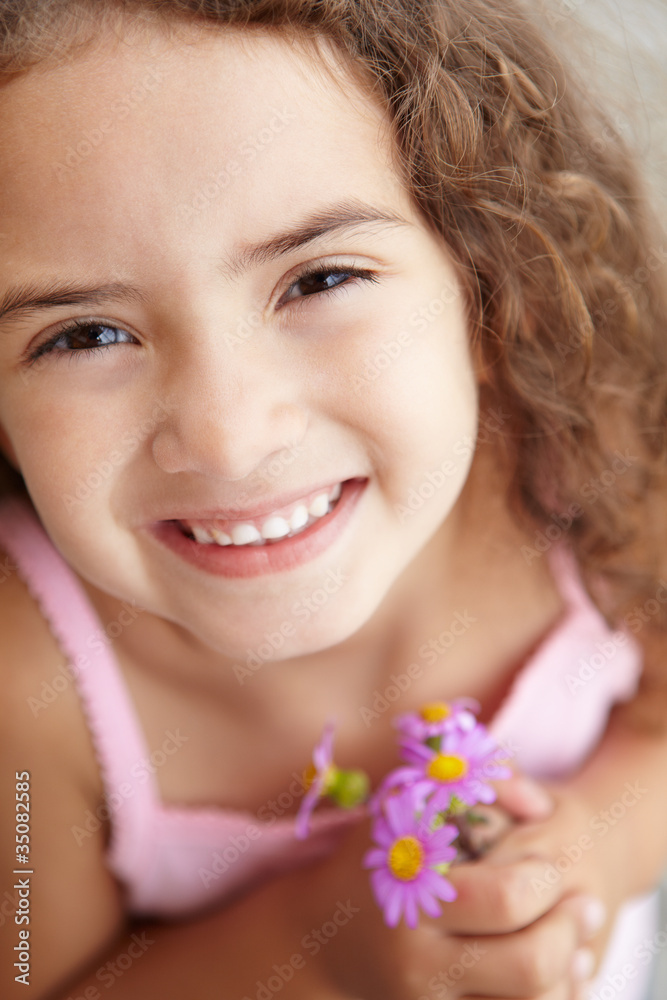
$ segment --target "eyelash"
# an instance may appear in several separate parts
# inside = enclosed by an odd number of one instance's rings
[[[73,350],[58,350],[55,346],[57,341],[82,330],[97,326],[127,333],[123,329],[104,322],[86,319],[74,321],[61,329],[46,341],[40,344],[28,355],[26,360],[29,365],[35,362],[38,358],[48,354],[61,355],[69,355],[71,361],[75,356],[88,357],[117,345],[115,344],[105,344]],[[341,268],[314,266],[306,269],[295,277],[287,290],[288,291],[294,286],[310,278],[318,276],[326,277],[346,275],[373,283],[380,282],[380,275],[372,270],[352,267]],[[342,282],[331,287],[309,295],[302,295],[285,303],[301,308],[306,300],[314,296],[323,295],[331,295],[348,286],[351,282]]]

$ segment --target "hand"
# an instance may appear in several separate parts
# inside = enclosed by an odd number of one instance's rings
[[[591,977],[595,972],[606,949],[618,909],[632,893],[628,880],[624,875],[630,864],[626,833],[609,812],[598,808],[599,804],[578,776],[573,779],[541,784],[554,805],[550,815],[514,826],[485,856],[485,863],[502,866],[533,861],[536,869],[530,880],[531,891],[539,901],[562,898],[579,893],[598,899],[598,930],[587,944],[592,960]],[[503,806],[505,797],[504,783],[497,782],[498,805]]]
[[[580,949],[599,928],[600,908],[596,901],[557,883],[538,895],[533,882],[543,876],[548,857],[531,848],[531,837],[546,829],[558,812],[535,784],[519,777],[504,782],[500,803],[515,825],[483,860],[452,867],[448,876],[459,892],[457,901],[443,904],[443,916],[434,920],[423,916],[416,931],[401,925],[394,930],[387,927],[371,892],[367,872],[361,868],[361,859],[370,844],[369,823],[360,824],[337,853],[302,875],[300,920],[318,926],[340,901],[354,909],[354,915],[322,948],[318,956],[329,978],[346,996],[388,1000],[476,998],[529,997],[541,1000],[575,1000],[580,979],[590,974],[590,957]]]

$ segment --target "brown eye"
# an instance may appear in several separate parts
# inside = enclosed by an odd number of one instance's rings
[[[331,284],[329,282],[330,277],[341,277],[346,278],[350,275],[345,272],[337,272],[317,271],[303,276],[296,281],[292,287],[300,285],[304,286],[309,291],[327,291],[343,283],[341,280]],[[323,289],[318,287],[323,285],[325,286]]]
[[[368,270],[355,268],[339,269],[329,269],[321,268],[308,270],[297,277],[290,287],[289,291],[302,285],[306,291],[302,294],[287,297],[285,302],[297,302],[314,294],[325,294],[333,293],[339,288],[350,283],[349,279],[360,279],[372,282],[380,281],[378,275],[374,272]],[[336,281],[329,281],[333,278],[343,279]]]
[[[97,350],[111,347],[117,344],[136,342],[134,337],[126,331],[103,323],[86,321],[75,323],[57,333],[49,340],[38,346],[30,357],[31,361],[41,356],[53,353],[55,354],[92,353]]]

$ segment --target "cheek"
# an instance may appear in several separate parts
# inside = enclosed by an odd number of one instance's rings
[[[388,313],[384,322],[375,321],[346,342],[343,349],[346,383],[350,388],[346,403],[363,419],[373,423],[385,438],[392,437],[397,447],[416,448],[422,462],[429,453],[438,461],[458,446],[458,450],[476,434],[478,407],[477,387],[468,346],[466,327],[457,309],[450,309],[424,329],[415,330]]]
[[[75,493],[82,483],[94,484],[102,496],[108,488],[120,463],[112,464],[109,460],[125,424],[131,424],[129,407],[109,406],[97,399],[72,391],[69,395],[48,393],[36,383],[29,396],[17,401],[15,412],[20,413],[20,419],[10,422],[9,432],[24,479],[35,502],[52,508],[64,505],[64,496]]]
[[[138,424],[131,405],[115,406],[104,405],[82,393],[77,397],[73,392],[57,401],[43,392],[29,404],[24,402],[22,416],[12,435],[26,484],[36,510],[49,536],[73,568],[87,578],[113,592],[128,554],[122,549],[124,538],[116,523],[114,499],[119,487],[134,470],[134,464],[141,452],[142,436],[131,431]],[[133,566],[133,572],[140,575],[140,566]]]
[[[466,478],[477,432],[478,394],[468,345],[466,325],[458,308],[450,306],[418,328],[411,328],[408,321],[414,310],[396,320],[396,314],[384,313],[384,323],[375,318],[354,342],[345,343],[346,380],[351,389],[346,395],[346,420],[367,431],[378,448],[379,462],[385,463],[384,474],[395,479],[402,489],[417,486],[427,474],[444,468],[449,485],[445,493],[458,491]]]
[[[393,507],[401,522],[405,521],[405,509],[416,512],[429,523],[438,523],[449,514],[466,481],[474,452],[478,412],[476,388],[465,367],[454,364],[451,354],[424,350],[422,354],[415,353],[412,370],[405,374],[401,411],[390,430],[403,459],[400,493]]]

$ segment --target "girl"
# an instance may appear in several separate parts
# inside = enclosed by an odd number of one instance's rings
[[[641,998],[658,944],[654,889],[666,857],[664,640],[666,603],[664,249],[615,126],[578,91],[521,6],[494,0],[328,3],[201,0],[35,0],[3,5],[0,182],[0,422],[9,489],[1,510],[3,675],[3,980],[6,996],[85,997],[477,997],[571,1000],[594,975],[597,994]],[[471,695],[515,766],[546,785],[517,777],[500,794],[516,825],[483,860],[451,871],[459,898],[416,930],[385,928],[360,863],[369,833],[357,814],[318,811],[308,841],[293,837],[305,769],[327,718],[336,716],[336,761],[366,769],[375,785],[396,762],[393,713]]]

